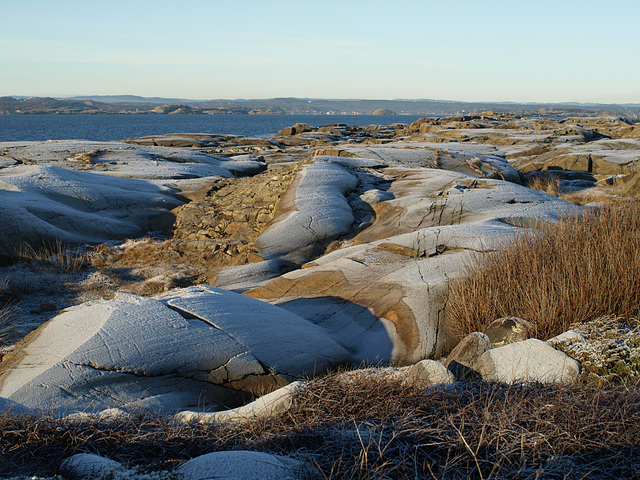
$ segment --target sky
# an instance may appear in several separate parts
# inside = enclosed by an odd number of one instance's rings
[[[427,99],[476,101],[640,103],[640,1],[508,0],[412,0],[272,1],[112,0],[101,2],[82,0],[0,0],[0,96],[136,95],[196,99],[251,99],[280,97],[392,99]]]

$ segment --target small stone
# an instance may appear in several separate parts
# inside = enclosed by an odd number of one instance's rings
[[[494,348],[503,346],[512,343],[524,341],[530,337],[530,333],[532,329],[532,325],[528,321],[518,317],[503,317],[492,322],[484,332],[490,340]]]
[[[119,474],[123,474],[127,471],[124,466],[118,462],[94,454],[84,453],[80,453],[68,458],[62,463],[61,468],[64,474],[68,475],[75,478],[112,478]]]
[[[566,343],[585,342],[587,338],[583,334],[575,330],[568,330],[568,331],[547,340],[547,343],[554,345],[560,343]]]
[[[57,306],[49,302],[41,302],[39,306],[39,310],[45,312],[51,312],[56,311],[58,310]]]
[[[470,380],[478,377],[476,370],[476,363],[480,356],[492,348],[491,342],[488,336],[479,332],[474,332],[463,339],[448,356],[444,364],[455,376],[459,380]]]
[[[455,379],[454,375],[440,362],[426,359],[415,364],[409,369],[407,380],[409,383],[414,384],[420,388],[426,388],[435,384],[454,383]]]

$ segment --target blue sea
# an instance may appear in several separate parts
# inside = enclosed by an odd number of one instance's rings
[[[356,126],[375,124],[386,125],[394,123],[410,123],[421,117],[400,115],[390,116],[356,115],[150,115],[116,115],[36,114],[34,115],[0,115],[0,142],[13,141],[36,141],[70,139],[79,139],[103,141],[120,140],[139,136],[182,133],[233,134],[251,137],[259,137],[272,136],[285,127],[292,126],[296,123],[306,123],[313,126],[320,126],[338,123]]]

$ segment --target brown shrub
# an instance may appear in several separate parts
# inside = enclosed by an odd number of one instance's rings
[[[584,322],[603,315],[611,314],[631,318],[640,314],[640,201],[623,201],[605,205],[598,209],[588,209],[579,214],[567,216],[556,224],[542,224],[539,230],[522,232],[505,242],[496,251],[476,256],[467,266],[465,275],[452,283],[447,308],[447,323],[454,337],[461,338],[474,331],[484,331],[490,322],[503,316],[519,316],[534,323],[536,337],[545,339],[563,332],[572,324]]]

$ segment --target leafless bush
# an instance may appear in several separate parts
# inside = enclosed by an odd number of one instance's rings
[[[610,314],[630,318],[638,318],[640,308],[640,201],[624,201],[605,205],[598,209],[588,209],[579,214],[566,216],[556,224],[541,224],[539,230],[522,232],[505,242],[497,251],[476,256],[467,266],[465,275],[459,280],[452,283],[447,306],[447,325],[454,337],[461,338],[474,331],[484,331],[490,322],[501,317],[515,315],[531,321],[535,328],[535,336],[545,339],[563,332],[572,324],[585,322],[597,317]]]

